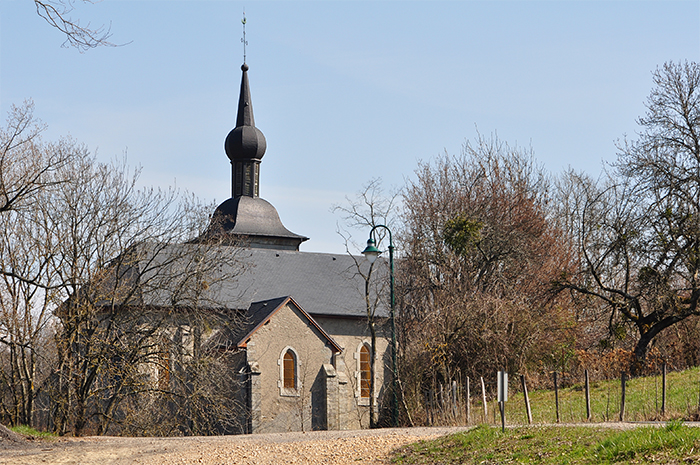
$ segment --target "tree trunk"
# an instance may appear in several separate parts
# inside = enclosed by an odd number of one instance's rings
[[[86,401],[81,394],[82,390],[80,381],[77,379],[74,380],[74,391],[75,395],[74,408],[72,412],[73,417],[73,432],[74,436],[78,437],[82,436],[84,427],[86,426]]]
[[[671,316],[658,320],[651,325],[645,320],[638,322],[637,326],[640,336],[634,349],[633,353],[634,357],[631,364],[630,371],[633,376],[638,376],[642,374],[646,365],[646,359],[650,344],[657,335],[663,330],[670,326],[683,320],[689,315],[683,316]]]
[[[653,339],[653,336],[649,336],[650,332],[641,335],[633,351],[633,358],[630,371],[633,376],[640,376],[643,372],[646,365],[646,358],[650,344]]]

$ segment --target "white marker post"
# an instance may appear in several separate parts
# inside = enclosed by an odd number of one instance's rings
[[[502,432],[506,431],[505,430],[505,403],[508,399],[508,376],[507,372],[503,371],[499,371],[497,377],[497,381],[498,401],[500,409],[502,424]]]

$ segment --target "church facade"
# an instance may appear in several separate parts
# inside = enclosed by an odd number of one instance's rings
[[[237,433],[252,433],[365,428],[369,426],[369,410],[373,404],[377,419],[391,379],[389,343],[386,332],[388,310],[380,306],[375,311],[377,334],[374,350],[368,324],[365,294],[365,281],[360,272],[369,265],[360,257],[299,251],[299,245],[309,238],[293,233],[284,227],[274,206],[260,197],[260,166],[266,147],[265,137],[255,125],[248,76],[248,64],[242,65],[242,77],[236,125],[225,140],[225,150],[232,166],[232,196],[216,208],[207,231],[191,242],[235,249],[243,270],[232,282],[219,286],[218,298],[229,309],[243,315],[235,329],[226,331],[215,329],[205,336],[203,343],[216,346],[230,354],[232,369],[238,372],[241,389],[233,393],[242,409]],[[370,400],[372,364],[374,368],[374,402]],[[372,279],[382,279],[375,274]]]

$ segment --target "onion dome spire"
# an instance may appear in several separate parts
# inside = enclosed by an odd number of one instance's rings
[[[274,206],[259,197],[259,167],[266,148],[266,141],[261,131],[255,127],[247,72],[249,68],[245,61],[241,68],[243,72],[238,107],[236,126],[227,136],[224,147],[232,166],[232,197],[218,206],[212,217],[210,225],[205,232],[192,242],[197,243],[215,243],[234,246],[248,245],[254,248],[262,248],[298,251],[300,243],[309,238],[293,233],[284,227]]]
[[[238,107],[236,126],[228,135],[225,141],[224,147],[232,166],[232,197],[246,196],[255,198],[259,196],[259,166],[266,149],[266,140],[261,131],[255,127],[249,83],[247,73],[249,67],[245,62],[242,66],[242,77]]]

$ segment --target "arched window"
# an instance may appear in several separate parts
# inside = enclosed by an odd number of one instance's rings
[[[283,387],[286,389],[296,389],[296,369],[295,356],[291,350],[287,350],[284,354],[283,359]]]
[[[278,383],[279,391],[281,396],[299,396],[299,369],[301,362],[296,351],[291,347],[287,346],[282,351],[278,360],[279,370],[279,378]]]
[[[369,399],[370,395],[371,364],[370,363],[370,349],[364,343],[360,349],[359,365],[360,371],[360,397]]]
[[[158,383],[158,389],[166,391],[170,388],[170,354],[166,351],[158,353],[157,379]]]
[[[168,340],[163,336],[158,347],[158,351],[156,354],[157,359],[156,362],[156,376],[158,389],[163,390],[168,390],[170,386],[171,364]]]

